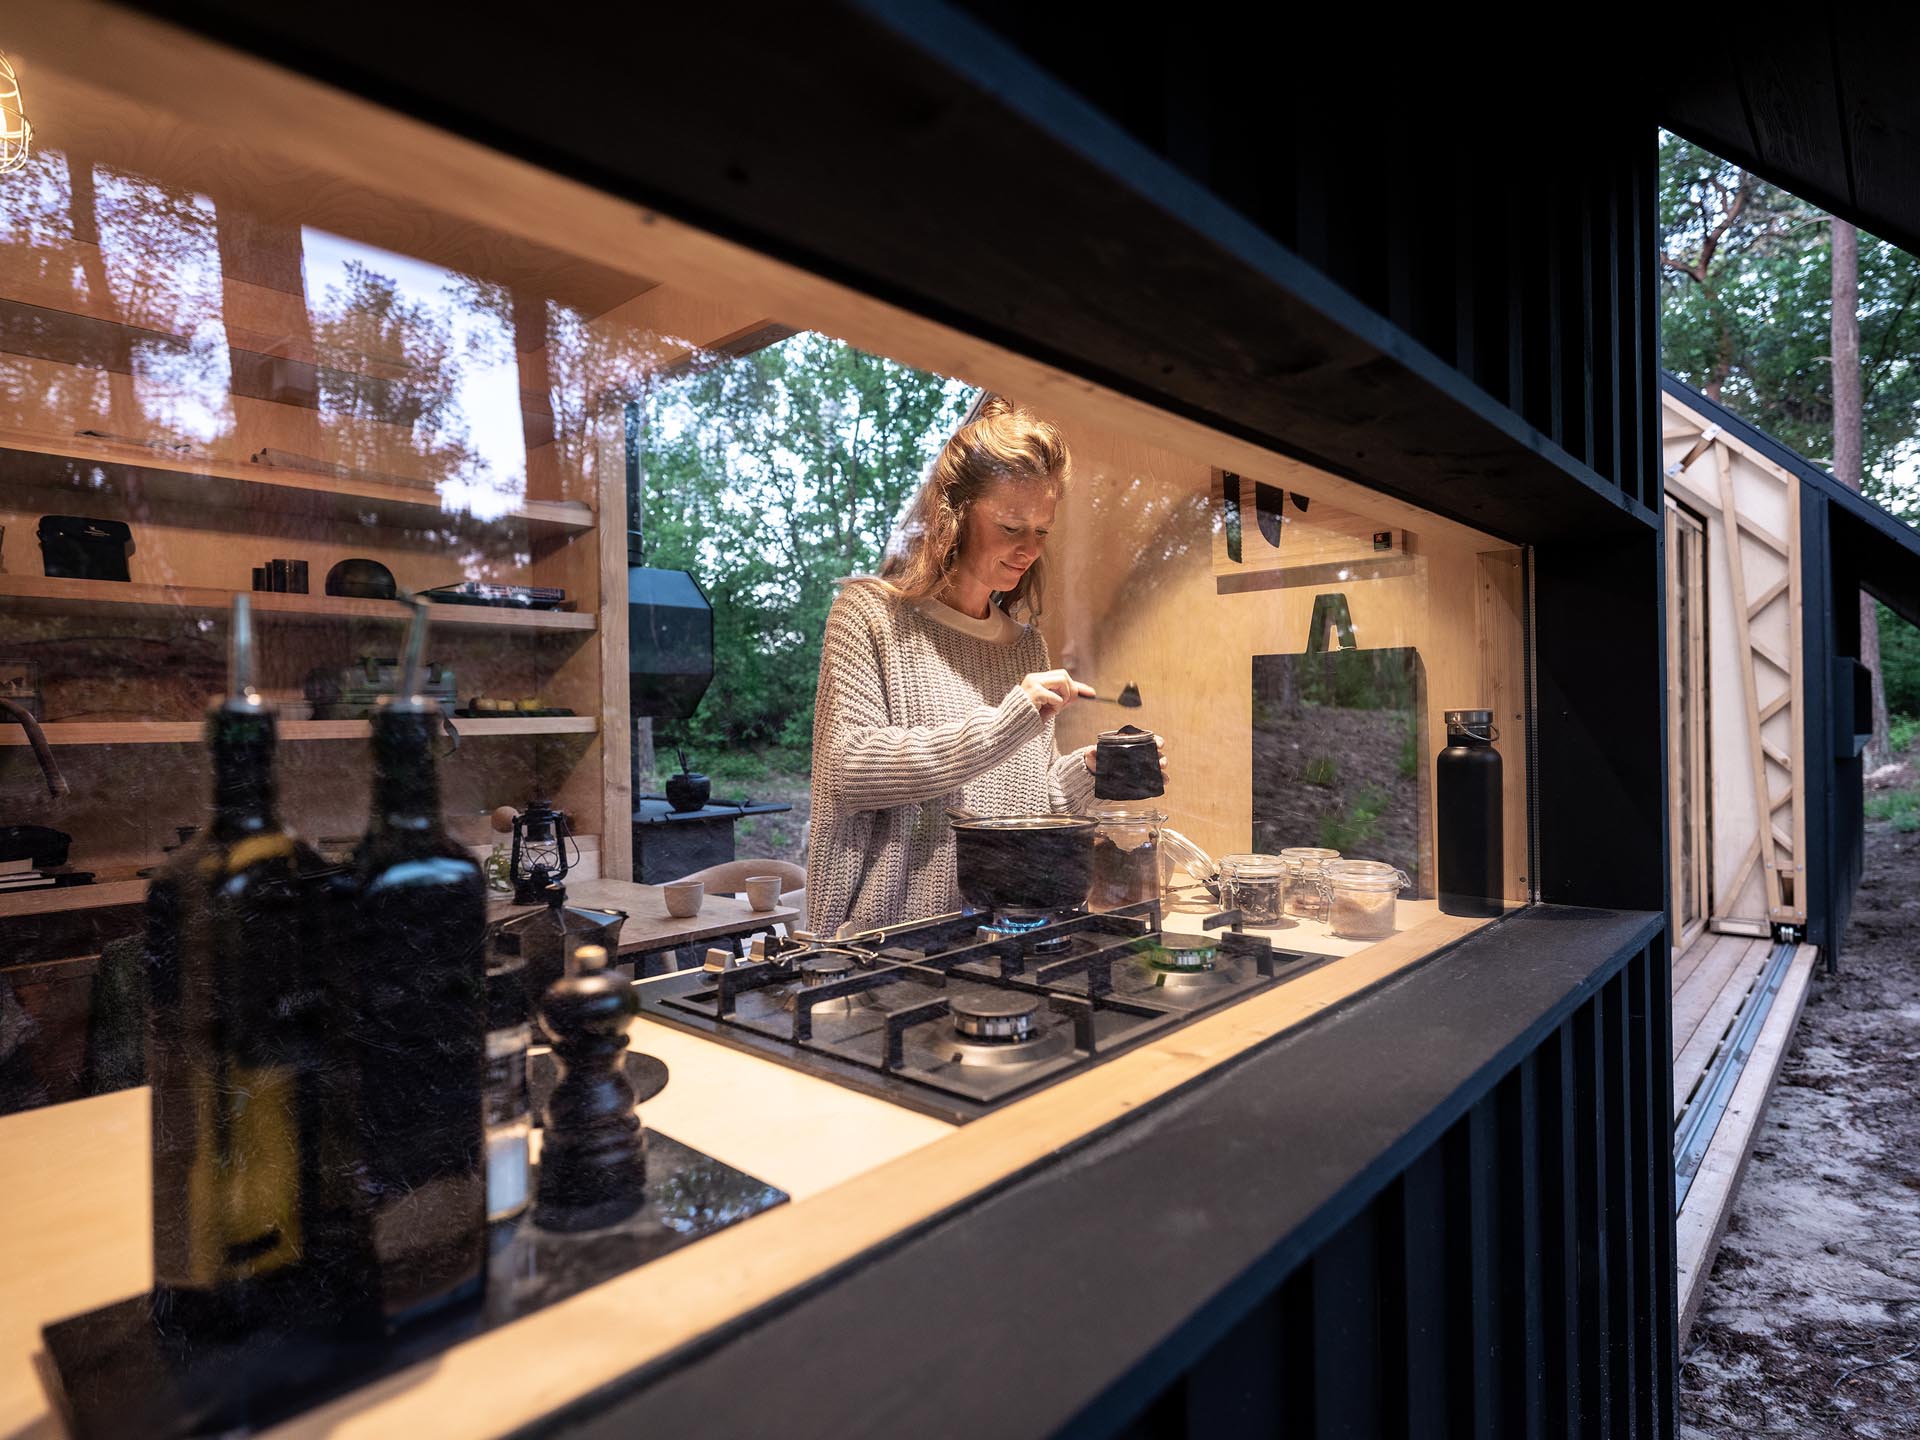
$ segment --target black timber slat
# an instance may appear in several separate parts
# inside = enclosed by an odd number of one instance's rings
[[[1497,1091],[1498,1127],[1507,1153],[1496,1175],[1500,1190],[1498,1229],[1504,1307],[1501,1326],[1502,1384],[1499,1432],[1505,1435],[1541,1434],[1546,1411],[1545,1352],[1553,1337],[1545,1327],[1541,1205],[1542,1157],[1538,1140],[1538,1052],[1527,1057]]]
[[[1411,1163],[1381,1200],[1394,1241],[1388,1248],[1385,1268],[1399,1280],[1387,1288],[1394,1301],[1393,1313],[1383,1317],[1383,1328],[1397,1322],[1404,1363],[1392,1381],[1386,1415],[1388,1433],[1405,1434],[1409,1440],[1441,1440],[1446,1434],[1445,1418],[1455,1411],[1451,1394],[1456,1371],[1447,1354],[1447,1340],[1454,1318],[1447,1281],[1448,1258],[1455,1242],[1446,1222],[1443,1147],[1435,1146]]]
[[[1027,1434],[1073,1425],[1102,1434],[1130,1422],[1464,1115],[1661,930],[1661,917],[1535,907],[1206,1078],[1108,1133],[765,1315],[636,1375],[632,1391],[579,1406],[544,1429],[594,1435],[748,1431],[765,1411],[764,1376],[810,1373],[823,1335],[852,1351],[888,1354],[882,1383],[859,1390],[820,1386],[781,1420],[788,1440],[912,1426],[932,1408],[960,1432]],[[1001,1328],[1012,1314],[1044,1341],[1024,1362],[1007,1347],[945,1342]],[[939,1296],[940,1345],[901,1345],[900,1337],[925,1333],[928,1295]]]
[[[1587,1135],[1578,1129],[1572,1019],[1568,1019],[1540,1046],[1536,1057],[1540,1086],[1543,1271],[1542,1301],[1546,1342],[1544,1384],[1549,1406],[1549,1434],[1575,1436],[1584,1399],[1580,1356],[1585,1340],[1580,1301],[1580,1248],[1578,1234],[1578,1167],[1575,1154]]]
[[[1657,518],[1430,353],[1331,276],[1345,259],[1363,294],[1379,294],[1373,238],[1341,251],[1336,242],[1364,217],[1325,198],[1338,177],[1312,182],[1313,147],[1298,149],[1296,189],[1318,200],[1296,211],[1295,252],[976,22],[939,4],[755,7],[749,46],[736,11],[686,6],[603,15],[588,47],[569,26],[520,27],[514,35],[514,104],[471,82],[500,60],[492,26],[448,26],[437,13],[348,0],[318,10],[219,0],[144,5],[343,87],[1158,405],[1517,541],[1634,529]],[[725,94],[752,97],[751,107],[717,105],[711,64],[635,64],[639,56],[725,56]],[[1261,72],[1262,119],[1276,138],[1285,134]],[[989,166],[991,205],[961,182]],[[1428,118],[1451,115],[1459,85],[1428,80],[1450,102]],[[1156,75],[1152,111],[1163,112],[1165,79]],[[1563,102],[1591,109],[1592,92]]]

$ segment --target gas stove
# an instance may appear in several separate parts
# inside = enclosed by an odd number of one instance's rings
[[[704,970],[677,973],[636,987],[644,1014],[937,1117],[962,1123],[1217,1009],[1323,964],[1327,957],[1276,950],[1267,939],[1238,932],[1236,911],[1210,917],[1206,935],[1163,933],[1158,901],[1110,912],[1011,924],[964,912],[831,940],[766,938],[755,943],[751,959],[736,962],[720,951]]]

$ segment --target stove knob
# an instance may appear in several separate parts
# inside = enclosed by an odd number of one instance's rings
[[[734,969],[737,962],[730,949],[723,947],[712,947],[707,951],[703,968],[710,972],[719,972]],[[757,954],[755,958],[761,958]]]

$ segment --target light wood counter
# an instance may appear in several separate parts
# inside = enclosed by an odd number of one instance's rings
[[[789,1191],[795,1200],[301,1416],[270,1432],[277,1436],[398,1437],[502,1434],[653,1361],[1077,1143],[1243,1052],[1408,969],[1489,922],[1434,915],[1391,938],[1198,1021],[959,1128],[650,1021],[635,1021],[635,1043],[669,1065],[668,1088],[641,1107],[646,1122]],[[36,1367],[41,1325],[141,1290],[150,1282],[146,1091],[138,1089],[0,1119],[0,1170],[13,1181],[0,1195],[0,1435],[56,1435]]]

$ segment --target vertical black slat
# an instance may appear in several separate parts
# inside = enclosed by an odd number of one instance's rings
[[[1480,327],[1477,312],[1483,281],[1477,267],[1475,214],[1478,207],[1472,155],[1461,155],[1451,161],[1452,186],[1453,272],[1452,301],[1455,308],[1452,357],[1455,368],[1493,393],[1499,394],[1482,370]]]
[[[1270,1435],[1280,1432],[1282,1396],[1278,1384],[1282,1346],[1279,1300],[1271,1294],[1208,1350],[1184,1376],[1180,1434],[1198,1437],[1229,1434]]]
[[[1662,1116],[1671,1116],[1671,1064],[1660,1061],[1672,1051],[1660,1048],[1661,1017],[1671,1002],[1665,962],[1665,937],[1630,963],[1631,1062],[1635,1085],[1632,1133],[1634,1141],[1633,1174],[1640,1178],[1634,1193],[1635,1221],[1640,1238],[1636,1274],[1642,1297],[1637,1318],[1637,1340],[1641,1355],[1641,1380],[1636,1418],[1638,1433],[1647,1437],[1665,1433],[1670,1419],[1674,1279],[1671,1252],[1675,1218],[1671,1202],[1672,1154]]]
[[[1423,346],[1438,357],[1455,357],[1457,349],[1456,332],[1460,317],[1461,300],[1457,292],[1458,252],[1462,239],[1458,227],[1455,162],[1429,149],[1414,156],[1416,174],[1414,191],[1419,200],[1420,227],[1414,247],[1413,272],[1414,283],[1413,316],[1416,336]],[[1461,368],[1471,378],[1471,367]]]
[[[1313,1436],[1316,1405],[1316,1353],[1321,1342],[1315,1327],[1314,1280],[1312,1264],[1302,1264],[1283,1282],[1272,1302],[1277,1319],[1278,1351],[1273,1365],[1280,1420],[1276,1436]]]
[[[1448,1232],[1443,1144],[1428,1147],[1403,1173],[1394,1189],[1399,1215],[1383,1212],[1383,1272],[1390,1252],[1385,1225],[1396,1221],[1400,1276],[1396,1306],[1405,1361],[1397,1414],[1393,1406],[1383,1413],[1384,1431],[1417,1440],[1438,1440],[1445,1435],[1454,1371],[1447,1358],[1448,1335],[1455,1316],[1447,1282],[1447,1258],[1455,1238]]]
[[[1376,1436],[1380,1429],[1380,1355],[1376,1273],[1375,1211],[1370,1207],[1353,1218],[1315,1252],[1311,1260],[1314,1369],[1314,1435],[1320,1440]]]
[[[1605,1085],[1606,1209],[1609,1263],[1608,1311],[1614,1358],[1609,1399],[1612,1434],[1622,1437],[1633,1435],[1637,1405],[1636,1381],[1640,1357],[1637,1336],[1637,1252],[1641,1241],[1633,1203],[1634,1171],[1631,1167],[1633,1095],[1628,1039],[1628,975],[1618,971],[1605,987],[1600,1066]]]
[[[1537,226],[1523,209],[1520,186],[1509,186],[1499,193],[1505,204],[1504,248],[1508,259],[1502,278],[1506,299],[1506,390],[1508,407],[1531,422],[1536,412],[1530,408],[1530,385],[1527,369],[1528,358],[1539,349],[1528,332],[1536,272],[1540,267]]]
[[[1413,178],[1419,174],[1419,167],[1408,165],[1402,154],[1393,168],[1402,177],[1400,182],[1386,185],[1384,199],[1386,237],[1384,260],[1385,313],[1397,328],[1424,341],[1417,319],[1416,226],[1420,224],[1421,209]]]
[[[1494,1329],[1491,1320],[1494,1292],[1491,1258],[1491,1178],[1484,1170],[1488,1147],[1474,1120],[1485,1102],[1453,1125],[1442,1139],[1450,1246],[1448,1261],[1449,1318],[1448,1357],[1453,1392],[1448,1434],[1459,1437],[1490,1435],[1494,1421],[1493,1360]]]
[[[1579,1358],[1582,1341],[1579,1308],[1579,1264],[1576,1145],[1578,1140],[1573,1038],[1570,1021],[1562,1023],[1538,1050],[1539,1103],[1541,1171],[1542,1297],[1543,1327],[1546,1340],[1543,1375],[1548,1407],[1547,1434],[1566,1436],[1576,1433],[1581,1406]]]
[[[1293,183],[1294,249],[1308,263],[1326,272],[1329,244],[1326,184],[1326,150],[1319,105],[1296,97],[1292,107],[1294,124],[1287,128],[1294,160]]]
[[[1582,1328],[1580,1433],[1591,1440],[1612,1436],[1609,1404],[1612,1386],[1612,1335],[1609,1323],[1610,1272],[1607,1239],[1606,1192],[1606,1157],[1607,1093],[1602,1073],[1603,1047],[1600,1033],[1606,998],[1603,991],[1596,994],[1571,1017],[1574,1041],[1575,1147],[1576,1169],[1576,1236],[1580,1254],[1579,1307]]]
[[[1622,482],[1620,459],[1620,417],[1622,406],[1629,401],[1619,389],[1621,264],[1623,257],[1619,221],[1619,169],[1612,161],[1617,148],[1610,140],[1597,157],[1594,236],[1596,292],[1594,306],[1596,322],[1592,393],[1595,409],[1595,469],[1612,484],[1631,495]]]
[[[1568,255],[1566,214],[1568,209],[1567,183],[1556,170],[1546,180],[1547,204],[1544,232],[1546,242],[1543,305],[1544,328],[1538,365],[1544,360],[1544,393],[1536,424],[1561,448],[1570,450],[1566,401],[1567,329],[1573,318],[1568,315],[1565,299],[1565,273],[1573,258]]]
[[[1596,460],[1595,400],[1596,286],[1593,229],[1595,179],[1590,166],[1584,166],[1574,193],[1575,207],[1569,219],[1573,222],[1579,261],[1572,277],[1572,297],[1577,303],[1578,328],[1571,338],[1576,348],[1569,358],[1569,405],[1577,409],[1578,421],[1569,423],[1570,432],[1579,438],[1576,453],[1590,467]]]
[[[1649,126],[1635,153],[1633,196],[1635,219],[1634,297],[1636,312],[1635,375],[1637,396],[1634,411],[1638,427],[1638,459],[1641,498],[1648,506],[1658,508],[1664,485],[1661,461],[1661,411],[1658,371],[1660,348],[1658,288],[1654,276],[1658,238],[1655,200],[1658,177],[1658,138],[1653,126]]]
[[[1497,1100],[1490,1094],[1475,1104],[1466,1117],[1471,1169],[1471,1238],[1474,1298],[1472,1328],[1475,1348],[1471,1376],[1474,1423],[1471,1433],[1480,1440],[1490,1440],[1500,1432],[1500,1385],[1502,1372],[1513,1359],[1502,1350],[1509,1298],[1500,1266],[1504,1247],[1500,1229],[1500,1205],[1503,1171],[1509,1160],[1499,1132]]]
[[[1540,1171],[1537,1054],[1527,1056],[1496,1092],[1501,1157],[1498,1235],[1500,1248],[1499,1286],[1503,1299],[1500,1336],[1500,1431],[1504,1436],[1541,1434],[1545,1414]]]

